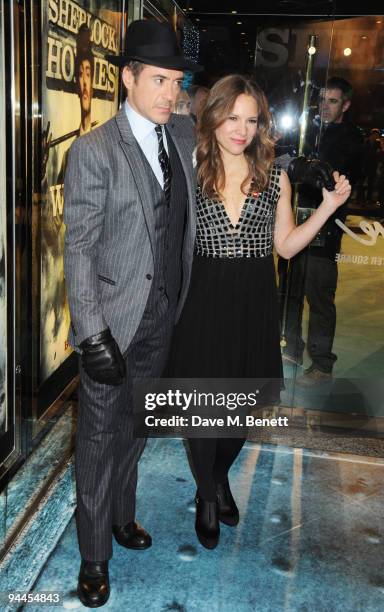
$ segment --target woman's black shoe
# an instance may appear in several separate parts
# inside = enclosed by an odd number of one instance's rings
[[[232,526],[236,526],[239,521],[239,512],[236,504],[231,492],[228,480],[227,479],[226,483],[218,483],[216,486],[218,501],[218,512],[219,520],[227,525]]]
[[[103,606],[108,600],[110,593],[108,566],[108,561],[94,562],[82,560],[78,581],[77,593],[80,600],[84,606],[92,608]]]
[[[200,542],[205,548],[212,549],[216,547],[219,540],[220,530],[218,516],[218,506],[217,501],[204,501],[197,493],[195,498],[196,508],[196,516],[195,527],[197,536]]]

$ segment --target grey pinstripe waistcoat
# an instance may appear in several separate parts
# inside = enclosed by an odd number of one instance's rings
[[[68,340],[75,349],[86,338],[109,326],[122,352],[126,351],[140,323],[148,298],[154,273],[155,231],[155,215],[147,171],[123,107],[116,116],[88,134],[76,140],[70,149],[64,187],[64,219],[66,226],[64,261],[67,291],[72,323]],[[177,321],[185,300],[189,284],[196,227],[195,208],[196,183],[192,163],[192,153],[195,145],[193,125],[187,117],[172,115],[167,126],[177,150],[186,177],[187,193],[179,195],[187,200],[187,216],[182,253],[183,278],[176,315]]]

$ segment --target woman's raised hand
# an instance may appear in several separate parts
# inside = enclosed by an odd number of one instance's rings
[[[345,175],[340,175],[338,171],[334,171],[333,175],[335,182],[335,189],[332,191],[328,191],[324,188],[322,189],[323,199],[324,204],[331,207],[336,210],[340,206],[345,203],[349,196],[351,192],[351,186],[348,180]]]

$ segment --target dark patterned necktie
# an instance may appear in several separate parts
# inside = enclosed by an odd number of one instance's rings
[[[158,141],[158,157],[163,176],[164,185],[163,189],[167,203],[169,204],[170,200],[171,190],[171,186],[172,172],[170,163],[169,158],[165,149],[163,138],[162,125],[156,125],[155,130],[157,135]]]

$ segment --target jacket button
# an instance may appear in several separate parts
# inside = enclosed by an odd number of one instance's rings
[[[152,278],[152,275],[150,274],[146,274],[146,278],[149,280],[153,279]]]

